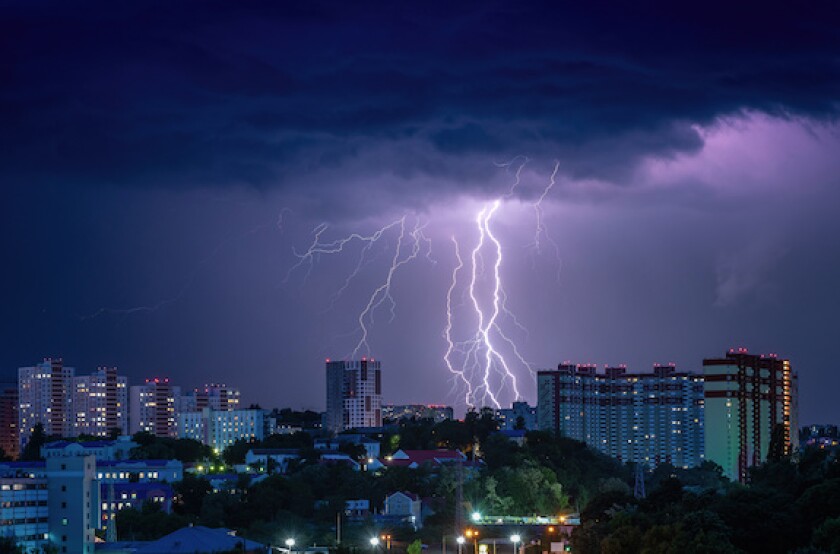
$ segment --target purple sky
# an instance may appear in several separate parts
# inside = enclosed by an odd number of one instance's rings
[[[789,357],[800,374],[800,422],[840,421],[840,375],[834,367],[840,276],[840,163],[838,7],[830,2],[812,3],[805,12],[765,3],[732,7],[707,4],[683,13],[669,3],[597,10],[500,2],[398,5],[308,3],[303,7],[255,2],[121,5],[8,4],[0,21],[0,176],[4,307],[0,333],[0,381],[45,356],[61,356],[80,371],[116,364],[134,380],[162,374],[187,387],[218,380],[242,387],[246,402],[317,409],[324,407],[324,359],[349,357],[362,339],[358,319],[376,290],[386,282],[399,236],[398,226],[389,227],[360,260],[362,242],[350,241],[344,254],[321,255],[293,270],[322,223],[321,243],[373,232],[405,217],[404,255],[409,255],[414,225],[422,226],[417,257],[398,267],[390,280],[391,298],[365,319],[368,346],[358,350],[382,360],[385,401],[451,403],[463,408],[464,384],[445,367],[447,293],[456,264],[453,237],[465,262],[478,239],[476,215],[493,201],[501,201],[488,227],[502,246],[500,273],[510,314],[501,314],[490,339],[509,363],[523,398],[535,402],[534,382],[514,351],[535,370],[565,361],[625,364],[633,371],[671,360],[689,371],[734,346]],[[453,340],[475,336],[477,319],[470,307],[468,274],[461,273],[451,296]],[[483,306],[492,306],[494,256],[488,245],[474,291]],[[508,379],[497,400],[508,403],[514,397]]]

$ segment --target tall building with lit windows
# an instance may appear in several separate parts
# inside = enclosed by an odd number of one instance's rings
[[[73,436],[75,427],[72,409],[74,368],[64,366],[62,359],[47,359],[32,367],[23,367],[18,370],[19,418],[21,447],[25,446],[38,423],[42,423],[45,434],[63,437]]]
[[[114,430],[118,430],[120,435],[128,434],[128,400],[127,377],[118,375],[116,367],[100,367],[91,375],[75,377],[73,381],[73,411],[75,423],[76,434],[85,434],[100,437],[108,437]]]
[[[592,447],[624,462],[636,462],[651,466],[666,462],[684,468],[698,466],[704,459],[703,379],[701,375],[677,371],[674,365],[655,365],[651,373],[628,373],[624,366],[606,368],[601,372],[594,365],[562,363],[556,370],[538,371],[538,394],[537,423],[539,428],[585,442]]]
[[[355,361],[326,361],[326,399],[325,428],[336,433],[349,429],[365,427],[378,427],[382,425],[381,402],[381,363],[371,359],[363,358]]]
[[[178,421],[177,412],[177,400],[181,394],[180,387],[171,385],[168,378],[146,379],[145,385],[130,386],[129,413],[130,429],[131,435],[144,430],[159,437],[165,437],[178,438],[177,425]]]
[[[765,462],[774,447],[778,455],[789,455],[798,448],[798,412],[797,397],[798,377],[791,367],[789,360],[778,358],[775,354],[763,355],[750,354],[745,348],[731,349],[723,358],[704,359],[703,363],[706,429],[704,442],[707,459],[719,464],[730,479],[746,483],[749,467]]]

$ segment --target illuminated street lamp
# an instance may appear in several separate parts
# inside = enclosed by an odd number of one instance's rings
[[[293,538],[289,538],[285,540],[285,543],[287,547],[290,554],[293,550],[293,548],[295,544],[295,539]]]
[[[458,554],[462,554],[462,549],[464,542],[465,544],[465,539],[463,536],[459,536],[455,539],[458,545]]]
[[[514,546],[514,551],[513,549],[514,554],[517,554],[518,550],[517,549],[517,544],[522,541],[521,540],[521,536],[519,534],[515,534],[510,537],[510,539]]]
[[[373,550],[377,549],[376,548],[379,544],[379,538],[377,537],[372,537],[368,540]]]
[[[481,516],[480,512],[476,511],[471,514],[471,518],[473,522],[477,522],[480,521],[481,517]]]

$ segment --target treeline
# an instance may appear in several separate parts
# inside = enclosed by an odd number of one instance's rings
[[[767,463],[752,470],[749,486],[732,483],[722,477],[720,468],[711,463],[690,471],[678,470],[666,465],[660,466],[651,477],[647,497],[640,501],[623,490],[606,491],[593,499],[582,513],[582,525],[573,534],[573,550],[582,554],[630,552],[653,553],[709,553],[750,552],[773,553],[796,552],[803,553],[840,552],[840,462],[824,450],[804,449],[797,460],[781,459]]]

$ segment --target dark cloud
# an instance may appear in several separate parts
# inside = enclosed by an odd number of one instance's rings
[[[0,27],[3,81],[0,97],[0,157],[7,179],[27,181],[61,178],[72,182],[160,186],[249,185],[289,188],[316,163],[333,164],[414,136],[446,156],[534,154],[560,158],[568,175],[619,180],[641,156],[696,150],[700,143],[687,124],[746,109],[833,116],[840,87],[836,4],[821,1],[799,9],[769,3],[758,8],[707,3],[693,7],[651,3],[593,6],[547,3],[523,6],[505,2],[401,5],[325,3],[278,7],[267,3],[147,3],[136,5],[90,2],[79,5],[17,3],[7,7]],[[401,160],[400,170],[425,171],[419,159]]]

